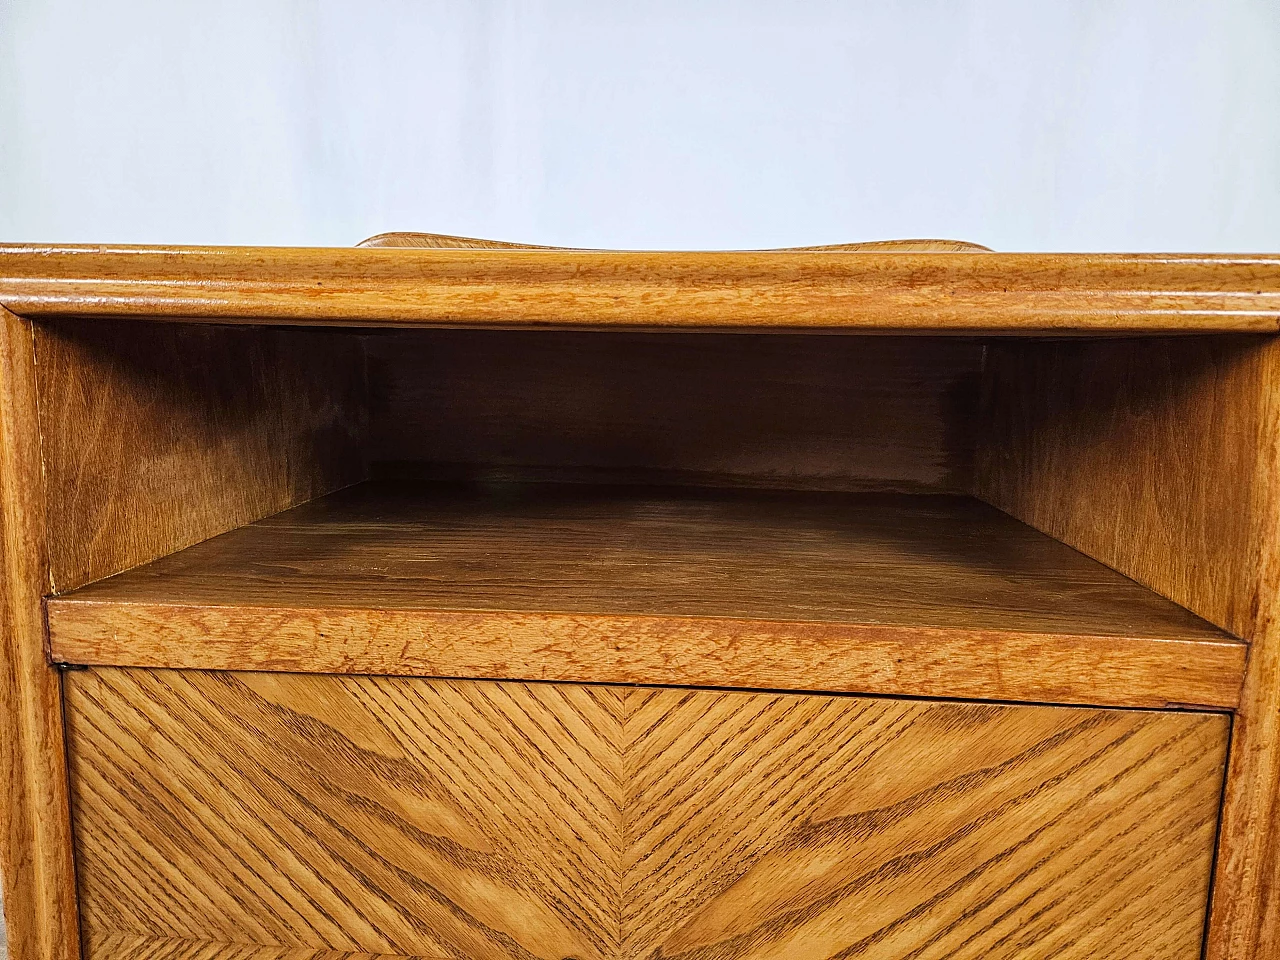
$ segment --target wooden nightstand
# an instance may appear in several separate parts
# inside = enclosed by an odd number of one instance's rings
[[[644,253],[537,248],[423,235],[388,235],[355,249],[0,247],[0,493],[3,497],[5,900],[14,960],[335,960],[341,958],[1081,958],[1259,960],[1280,955],[1280,256],[995,254],[965,243],[921,242],[737,253]]]

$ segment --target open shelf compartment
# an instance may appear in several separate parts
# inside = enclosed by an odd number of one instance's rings
[[[55,659],[80,664],[333,672],[818,690],[1146,706],[1230,706],[1237,695],[1246,646],[1186,610],[1061,543],[968,496],[816,493],[540,483],[450,484],[375,480],[257,522],[49,602],[50,641]]]
[[[685,685],[1121,706],[1231,709],[1238,703],[1246,658],[1252,540],[1240,493],[1254,481],[1221,423],[1261,423],[1252,385],[1261,381],[1261,340],[1240,337],[1050,340],[920,336],[425,329],[366,331],[68,319],[42,322],[36,336],[45,481],[51,493],[49,644],[60,663]]]

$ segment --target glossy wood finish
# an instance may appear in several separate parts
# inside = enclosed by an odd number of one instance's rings
[[[63,734],[60,674],[46,659],[42,598],[48,578],[44,533],[44,502],[37,423],[33,337],[30,324],[0,308],[0,619],[0,783],[4,791],[0,859],[8,949],[16,960],[75,960],[79,954],[76,899]]]
[[[2,245],[0,249],[0,303],[28,317],[78,315],[218,320],[232,322],[685,328],[742,328],[1031,333],[1275,332],[1280,326],[1280,256],[815,252],[665,253],[507,249],[352,249],[91,247]]]
[[[418,484],[370,484],[265,520],[49,603],[50,641],[54,658],[71,663],[219,669],[260,669],[803,689],[1152,706],[1190,704],[1229,707],[1237,702],[1246,647],[1205,622],[1068,548],[968,498],[784,494],[534,485],[475,490]]]
[[[1151,593],[1057,550],[1046,568],[1023,554],[1032,540],[954,532],[957,516],[876,539],[885,511],[861,518],[856,539],[796,503],[725,525],[735,494],[657,491],[628,521],[553,511],[503,528],[495,509],[424,519],[435,554],[415,532],[390,553],[366,521],[325,532],[339,549],[229,555],[190,606],[167,594],[93,598],[113,582],[51,602],[53,646],[98,663],[264,668],[276,686],[294,682],[287,670],[371,671],[681,684],[1234,709],[1234,732],[1207,950],[1209,960],[1280,957],[1280,557],[1278,547],[1280,257],[1001,255],[936,245],[697,254],[554,250],[445,237],[385,237],[358,251],[7,247],[0,250],[0,301],[35,320],[35,364],[18,348],[31,329],[6,313],[0,490],[3,494],[5,781],[14,799],[4,839],[16,927],[36,931],[18,957],[75,956],[55,674],[42,660],[38,595],[104,577],[366,475],[369,454],[379,473],[480,479],[617,477],[693,485],[967,491],[993,502],[1250,642],[1247,647],[1185,615],[1175,627]],[[774,917],[798,868],[787,857],[755,887],[747,870],[676,894],[684,928],[653,934],[681,956],[798,954],[770,920],[741,938],[726,929],[740,915]],[[1136,915],[1150,884],[1113,909],[1127,931],[1079,910],[1100,955],[1143,956],[1186,946],[1166,915]],[[233,945],[127,931],[92,931],[85,948],[109,956],[310,956],[311,947]],[[868,956],[964,952],[945,933],[921,947],[913,919],[859,948]],[[1035,914],[1012,914],[995,947],[1048,943]],[[847,905],[786,920],[796,932],[861,920]],[[333,586],[357,567],[371,572],[354,606]],[[1105,847],[1130,858],[1129,837],[1161,825],[1148,814]],[[380,691],[427,681],[308,678]],[[948,333],[948,338],[801,337],[813,333]],[[986,909],[986,899],[956,896],[954,925]],[[384,720],[401,702],[378,693],[359,702]],[[686,690],[656,698],[665,714],[704,696]],[[152,723],[117,700],[109,712],[116,725]],[[372,414],[365,416],[361,345],[369,347]],[[367,331],[380,326],[578,329]],[[1126,335],[1164,333],[1257,335],[1127,340]],[[697,829],[711,831],[739,807],[707,813]],[[928,764],[916,753],[898,759],[893,775]],[[772,808],[754,813],[751,829],[773,830]],[[343,332],[268,328],[269,324],[353,327]],[[1096,336],[1088,342],[1036,341],[1034,334]],[[425,606],[385,599],[418,590],[431,598]],[[726,883],[745,898],[717,915]],[[340,726],[358,711],[342,708],[318,724]],[[954,766],[959,755],[946,747],[923,755]],[[1152,773],[1152,790],[1190,766]],[[136,806],[145,800],[132,782],[117,790]],[[904,859],[875,875],[897,884]],[[718,505],[708,515],[688,509],[705,495]],[[363,812],[382,800],[343,795]],[[986,750],[1006,734],[982,728]]]
[[[1229,776],[1221,825],[1219,851],[1206,960],[1245,960],[1280,956],[1280,538],[1276,537],[1280,526],[1280,340],[1269,341],[1258,365],[1262,392],[1256,466],[1249,502],[1253,514],[1251,556],[1255,558],[1256,596],[1255,617],[1248,634],[1252,639],[1242,700],[1234,721]]]
[[[451,477],[560,476],[631,477],[651,482],[760,486],[784,488],[969,492],[983,344],[973,339],[720,334],[684,335],[589,332],[435,330],[373,334],[366,339],[371,399],[369,460],[394,462],[392,472]]]
[[[438,957],[888,957],[1088,960],[1198,958],[1227,728],[1222,715],[930,703],[771,694],[282,675],[105,670],[78,672],[67,679],[82,904],[91,957],[136,958],[142,938],[153,937],[158,956],[242,958],[245,945]],[[174,952],[173,937],[193,944]]]
[[[983,402],[987,427],[977,455],[976,490],[986,499],[1251,641],[1246,679],[1235,728],[1207,953],[1210,960],[1252,960],[1280,955],[1280,632],[1276,625],[1280,609],[1280,486],[1276,478],[1280,463],[1280,341],[1275,338],[1193,339],[1001,344],[990,349]]]
[[[44,471],[51,504],[47,528],[54,590],[65,591],[173,552],[207,538],[363,479],[366,411],[362,347],[356,338],[338,333],[119,322],[109,324],[77,321],[41,325],[36,340]]]
[[[1269,341],[1262,338],[1180,338],[1098,341],[1002,342],[989,345],[976,467],[975,493],[992,504],[1115,568],[1238,635],[1250,636],[1259,576],[1250,497],[1257,465],[1263,391],[1262,362]]]
[[[87,937],[84,944],[84,956],[89,960],[375,960],[417,960],[417,958],[353,951],[273,946],[242,943],[220,943],[130,934],[94,934]]]

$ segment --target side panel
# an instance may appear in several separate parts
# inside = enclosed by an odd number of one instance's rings
[[[1109,565],[1250,642],[1246,675],[1234,728],[1206,957],[1210,960],[1270,960],[1280,956],[1280,338],[1270,336],[1099,341],[1003,342],[990,346],[983,388],[983,417],[975,469],[977,495]]]
[[[1254,515],[1252,556],[1256,557],[1257,599],[1241,703],[1235,716],[1206,960],[1272,960],[1280,956],[1280,342],[1272,341],[1262,372],[1263,398],[1256,473],[1251,500]]]
[[[1250,498],[1258,456],[1262,369],[1272,338],[1185,338],[1179,339],[1023,341],[991,342],[987,351],[974,494],[1027,523],[1083,551],[1237,635],[1249,637],[1258,577],[1252,551],[1253,510]]]
[[[17,960],[74,960],[79,954],[74,874],[64,741],[60,673],[46,661],[42,594],[47,572],[44,532],[44,496],[41,476],[32,331],[30,324],[0,307],[0,577],[0,787],[4,792],[0,856],[9,952]]]
[[[363,355],[359,338],[347,333],[122,321],[64,321],[37,326],[36,340],[44,464],[49,501],[48,531],[53,591],[65,592],[365,478],[362,445],[365,413]]]

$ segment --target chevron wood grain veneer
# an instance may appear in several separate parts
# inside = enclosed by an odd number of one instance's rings
[[[161,938],[142,935],[114,934],[99,935],[91,934],[86,939],[84,950],[85,956],[107,956],[124,960],[417,960],[409,957],[395,957],[385,954],[367,954],[323,949],[271,946],[241,943],[219,943]]]
[[[105,669],[71,674],[67,688],[81,909],[92,958],[201,957],[206,944],[235,944],[250,957],[293,957],[298,950],[435,957],[512,958],[945,957],[1194,958],[1209,874],[1228,724],[1221,716],[649,688]]]

